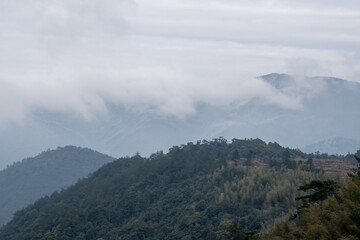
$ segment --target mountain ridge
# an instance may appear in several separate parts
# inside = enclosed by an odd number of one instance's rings
[[[312,179],[325,179],[323,171],[314,168],[311,161],[294,161],[295,158],[309,159],[312,155],[308,155],[296,149],[285,148],[276,143],[266,143],[259,139],[250,139],[244,140],[234,139],[229,143],[224,137],[209,141],[204,140],[172,147],[168,153],[156,152],[148,158],[144,158],[137,154],[132,157],[121,158],[106,165],[71,187],[43,198],[15,214],[14,219],[0,230],[0,239],[45,239],[50,236],[56,239],[99,239],[166,239],[223,239],[227,236],[229,224],[236,222],[248,229],[258,230],[272,224],[274,220],[288,218],[296,205],[295,199],[297,187]]]
[[[113,161],[115,158],[108,156],[87,148],[83,148],[72,146],[59,147],[54,150],[46,150],[34,157],[26,158],[19,162],[17,162],[0,171],[0,226],[9,221],[14,212],[26,206],[39,198],[58,190],[65,188],[77,182],[79,178],[87,177],[89,173],[94,171],[104,164]]]

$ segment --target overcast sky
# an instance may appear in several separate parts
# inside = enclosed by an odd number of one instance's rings
[[[337,1],[333,0],[304,1],[286,0],[191,0],[85,0],[0,0],[0,127],[13,122],[20,123],[25,121],[37,110],[46,110],[70,114],[90,122],[107,112],[106,103],[118,104],[131,111],[148,111],[161,115],[183,118],[196,113],[196,104],[201,102],[222,107],[234,102],[241,103],[253,98],[260,98],[268,104],[275,104],[284,108],[301,109],[301,97],[280,93],[255,77],[273,72],[283,72],[299,76],[327,75],[360,82],[360,0]]]

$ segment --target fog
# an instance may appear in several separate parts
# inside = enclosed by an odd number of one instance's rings
[[[303,1],[263,0],[249,1],[219,0],[185,1],[137,0],[75,1],[65,0],[61,1],[25,0],[13,1],[3,0],[0,4],[0,131],[5,131],[12,123],[21,126],[30,121],[36,121],[35,114],[40,111],[65,114],[84,122],[91,122],[111,117],[109,105],[121,107],[129,113],[143,113],[166,118],[187,119],[198,114],[198,105],[205,104],[224,109],[236,106],[242,106],[255,99],[265,106],[274,106],[284,109],[304,111],[304,100],[312,98],[324,90],[321,83],[315,84],[304,76],[333,76],[359,82],[360,62],[360,3],[356,1]],[[289,88],[277,89],[256,77],[273,72],[294,74],[296,84]]]

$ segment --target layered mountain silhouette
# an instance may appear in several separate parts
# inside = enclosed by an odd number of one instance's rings
[[[89,173],[93,172],[106,163],[113,161],[114,158],[89,149],[72,146],[60,147],[55,150],[50,150],[43,152],[35,157],[25,159],[10,166],[0,172],[0,226],[9,221],[12,217],[14,212],[25,207],[39,198],[65,188],[77,182],[81,178],[87,177]]]
[[[114,156],[132,155],[138,151],[143,155],[148,155],[161,149],[166,150],[173,146],[186,142],[192,142],[203,139],[212,139],[221,136],[230,139],[235,137],[246,138],[260,138],[266,141],[275,141],[285,146],[300,148],[309,144],[337,136],[353,139],[357,139],[360,128],[358,121],[360,114],[359,106],[360,100],[360,83],[329,77],[302,77],[273,73],[259,78],[275,94],[286,96],[299,104],[298,108],[287,108],[259,99],[251,99],[245,102],[235,102],[228,106],[222,107],[201,103],[197,104],[196,113],[183,119],[161,116],[146,112],[141,113],[130,111],[121,106],[108,105],[108,114],[93,121],[86,121],[71,116],[43,111],[35,112],[31,121],[21,125],[12,125],[2,130],[0,137],[0,160],[9,162],[36,154],[46,148],[53,148],[69,144],[89,147]],[[339,149],[344,153],[348,149]]]

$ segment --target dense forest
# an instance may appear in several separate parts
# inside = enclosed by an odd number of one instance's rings
[[[201,141],[171,148],[168,153],[158,152],[145,159],[139,155],[119,159],[106,165],[68,189],[43,198],[26,208],[15,213],[14,219],[0,230],[0,239],[177,239],[227,239],[231,228],[234,224],[249,230],[264,231],[271,228],[274,223],[286,220],[294,213],[299,204],[294,198],[299,197],[298,186],[315,179],[325,180],[324,171],[314,168],[310,156],[299,151],[282,147],[276,143],[266,143],[258,139],[239,140],[234,138],[230,144],[223,137],[212,141]],[[292,159],[300,158],[309,160],[296,162]]]
[[[90,149],[70,146],[60,147],[54,150],[45,151],[38,155],[32,158],[27,158],[8,167],[0,172],[0,226],[9,221],[15,211],[25,207],[39,198],[58,190],[64,189],[77,182],[79,178],[87,177],[89,173],[93,172],[103,165],[114,160],[113,158]]]
[[[324,239],[330,239],[353,240],[360,239],[360,157],[355,156],[359,163],[358,168],[354,170],[354,174],[350,174],[350,178],[340,187],[335,181],[332,189],[328,188],[330,182],[323,182],[319,181],[310,183],[299,187],[299,190],[307,190],[308,194],[298,198],[303,202],[298,208],[297,214],[290,220],[283,223],[277,224],[275,228],[269,233],[263,236],[264,239],[275,240],[286,239],[290,240],[295,239],[313,240]]]

